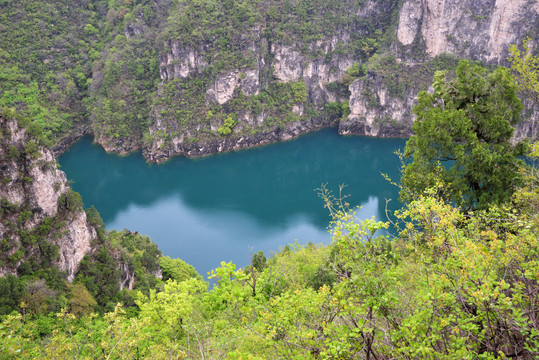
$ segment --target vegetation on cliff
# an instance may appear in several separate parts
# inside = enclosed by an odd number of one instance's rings
[[[147,274],[158,268],[154,261],[159,251],[146,239],[131,233],[105,233],[96,212],[90,211],[92,221],[100,230],[100,245],[92,256],[97,260],[89,265],[83,263],[79,273],[60,306],[45,307],[33,299],[52,299],[56,293],[43,282],[35,281],[24,286],[14,277],[3,278],[0,285],[10,297],[3,297],[2,309],[23,308],[3,317],[0,329],[0,354],[7,358],[101,358],[324,359],[388,359],[397,358],[422,359],[532,359],[539,356],[538,296],[539,250],[539,180],[535,167],[517,161],[513,167],[503,169],[511,176],[517,171],[520,181],[509,184],[502,195],[487,203],[478,193],[459,198],[459,192],[447,192],[449,184],[441,171],[434,172],[437,177],[423,187],[403,185],[410,196],[403,208],[392,215],[388,223],[369,219],[359,221],[344,200],[323,188],[320,194],[333,219],[330,226],[332,241],[330,246],[290,245],[269,259],[261,252],[255,253],[250,266],[240,270],[232,263],[223,263],[208,276],[216,283],[211,289],[191,268],[166,257],[159,261],[166,282],[159,281]],[[441,130],[454,123],[451,114],[460,113],[487,121],[468,107],[467,86],[458,86],[459,79],[480,86],[471,92],[481,95],[484,86],[505,89],[506,100],[514,98],[514,84],[504,82],[509,73],[502,69],[494,85],[488,82],[497,76],[486,78],[482,70],[463,62],[457,70],[457,78],[450,89],[440,73],[434,86],[437,92],[418,105],[416,112],[433,112],[440,121],[431,125]],[[108,247],[125,254],[120,259],[142,270],[136,278],[140,291],[114,293],[112,284],[118,277]],[[506,121],[488,104],[499,95],[492,89],[484,99],[486,109],[493,111],[486,124],[488,129],[504,128]],[[499,101],[500,113],[512,112],[504,101]],[[422,153],[412,153],[414,162],[424,163]],[[428,133],[418,131],[414,147]],[[470,126],[462,133],[475,135],[476,126]],[[466,172],[455,174],[455,181],[468,178]],[[488,144],[488,132],[482,132],[481,143]],[[537,146],[532,146],[530,157],[538,158]],[[459,101],[465,105],[456,111],[452,106]],[[447,107],[441,109],[436,93]],[[477,210],[469,211],[469,204],[478,205]]]
[[[58,240],[83,207],[82,198],[61,182],[53,184],[57,213],[50,216],[25,197],[19,203],[0,198],[0,269],[13,273],[0,278],[0,358],[206,358],[247,359],[281,358],[310,359],[374,358],[445,359],[531,359],[539,356],[538,294],[539,284],[539,181],[536,168],[517,159],[525,150],[508,142],[520,108],[509,73],[501,68],[488,76],[476,65],[463,64],[456,69],[456,81],[437,75],[432,96],[422,92],[415,112],[419,119],[406,153],[414,160],[404,168],[403,191],[408,195],[405,207],[391,216],[392,224],[371,219],[358,221],[342,200],[322,191],[323,200],[333,214],[331,246],[291,245],[269,259],[259,251],[245,270],[224,262],[209,275],[215,284],[211,289],[189,264],[165,257],[147,237],[128,231],[107,233],[96,209],[86,209],[85,216],[97,235],[68,283],[68,274],[60,269]],[[455,69],[457,59],[445,55],[410,70],[387,51],[393,39],[399,1],[384,0],[368,10],[365,1],[285,1],[81,0],[0,0],[0,146],[0,189],[8,191],[20,186],[25,195],[35,181],[30,169],[56,169],[55,161],[41,161],[40,146],[60,146],[89,129],[112,150],[127,151],[144,146],[165,149],[180,138],[188,145],[208,139],[220,139],[280,130],[290,123],[322,118],[330,121],[349,115],[348,86],[357,79],[382,80],[390,96],[404,98],[411,84],[424,86],[436,67]],[[292,54],[292,61],[324,67],[337,80],[311,87],[302,76],[279,73],[274,59]],[[537,102],[537,59],[531,55],[526,42],[523,54],[513,47],[511,59],[522,90]],[[26,141],[12,145],[7,120],[25,128]],[[236,86],[223,102],[216,89],[230,75]],[[381,106],[379,99],[371,90],[362,94],[373,108]],[[425,58],[421,42],[414,42],[414,59]],[[449,166],[440,166],[435,160],[452,160]],[[535,160],[539,154],[535,145],[530,153]],[[339,61],[350,65],[348,69],[338,69]],[[11,177],[4,169],[16,169]]]
[[[38,319],[65,308],[73,309],[76,314],[113,310],[116,303],[133,304],[136,297],[135,289],[147,293],[161,284],[161,262],[166,279],[172,278],[178,281],[198,275],[194,269],[179,259],[161,258],[161,253],[150,239],[137,233],[105,231],[103,222],[95,208],[83,210],[83,203],[80,195],[67,186],[64,174],[57,169],[57,164],[49,150],[41,146],[48,142],[38,125],[9,108],[0,108],[0,247],[0,272],[6,277],[0,277],[0,286],[3,290],[0,301],[0,314],[4,315],[16,310]],[[74,281],[74,285],[68,284],[67,280]],[[95,237],[90,230],[94,229]]]

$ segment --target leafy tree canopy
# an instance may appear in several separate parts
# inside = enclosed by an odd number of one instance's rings
[[[518,90],[522,92],[537,105],[539,105],[539,56],[533,56],[529,43],[531,39],[527,38],[523,42],[522,52],[516,45],[511,45],[509,48],[510,55],[508,59],[511,64],[511,68],[518,83]]]
[[[412,128],[415,133],[406,144],[404,156],[414,160],[404,167],[402,179],[404,189],[401,193],[401,198],[406,201],[410,201],[414,194],[420,194],[424,189],[438,185],[442,197],[457,204],[462,210],[472,210],[507,201],[521,180],[518,169],[523,162],[517,158],[525,153],[526,143],[513,144],[511,140],[513,133],[513,125],[518,122],[522,105],[516,94],[516,83],[507,69],[500,67],[488,75],[485,68],[467,61],[460,61],[456,71],[456,78],[452,81],[447,81],[445,72],[437,72],[433,82],[434,93],[420,92],[418,96],[418,104],[413,110],[417,118]]]

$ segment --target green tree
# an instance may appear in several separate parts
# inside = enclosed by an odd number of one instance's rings
[[[523,48],[521,52],[516,45],[511,45],[509,48],[509,60],[511,64],[511,69],[518,83],[518,90],[522,92],[539,107],[539,56],[533,56],[529,43],[530,39],[528,38],[523,41]]]
[[[198,273],[192,265],[188,264],[182,260],[177,258],[173,259],[167,256],[159,257],[158,261],[163,275],[163,281],[166,281],[170,279],[179,282],[193,278],[203,280],[201,276]]]
[[[25,287],[23,283],[20,279],[15,276],[9,274],[4,277],[0,277],[0,294],[3,294],[0,298],[0,315],[8,314],[15,310],[19,310],[20,301],[25,291]]]
[[[230,135],[232,131],[232,129],[237,123],[233,114],[229,114],[225,119],[223,123],[218,129],[218,131],[219,135],[223,136]]]
[[[79,283],[74,284],[69,284],[68,288],[70,292],[69,307],[70,312],[76,316],[88,315],[93,312],[97,304],[95,300],[83,284]]]
[[[448,83],[445,72],[436,72],[433,85],[434,93],[419,92],[418,103],[413,110],[417,118],[412,128],[415,133],[406,144],[404,156],[414,160],[403,168],[401,200],[408,201],[428,188],[436,186],[439,190],[439,195],[449,201],[454,201],[462,210],[470,210],[488,207],[492,204],[501,203],[509,199],[521,179],[518,169],[523,163],[517,158],[525,153],[526,143],[513,144],[511,140],[514,130],[512,126],[518,122],[522,105],[516,94],[516,83],[507,69],[501,67],[489,74],[481,66],[462,60],[456,69],[456,79]]]
[[[261,250],[254,254],[253,253],[252,262],[252,267],[256,269],[257,271],[261,272],[266,266],[266,262],[267,260],[265,255],[263,251]]]

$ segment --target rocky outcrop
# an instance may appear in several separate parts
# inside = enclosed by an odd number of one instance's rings
[[[278,127],[274,128],[273,130],[252,135],[225,137],[215,137],[205,140],[194,142],[187,142],[185,136],[180,136],[173,139],[169,146],[160,146],[160,143],[156,148],[143,149],[142,154],[149,162],[161,163],[166,161],[172,157],[181,154],[191,157],[198,157],[216,153],[236,150],[258,146],[292,139],[300,135],[328,126],[336,124],[330,120],[324,119],[310,119],[306,121],[287,123],[284,128]]]
[[[298,51],[289,46],[281,45],[272,45],[272,55],[274,53],[273,74],[280,82],[287,82],[304,81],[307,87],[309,94],[309,100],[314,104],[319,107],[329,102],[342,100],[337,97],[335,93],[327,90],[327,85],[335,82],[341,79],[345,72],[354,63],[354,58],[352,54],[342,55],[333,55],[330,61],[326,61],[326,55],[335,51],[339,42],[350,42],[350,34],[347,33],[324,40],[320,40],[311,46],[322,52],[324,56],[313,59],[311,57],[303,55]]]
[[[160,75],[162,80],[171,80],[177,78],[187,78],[191,73],[201,71],[208,65],[204,58],[204,54],[206,49],[202,46],[194,50],[191,45],[184,45],[176,41],[171,41],[166,45],[170,50],[160,58]]]
[[[350,112],[349,116],[345,119],[341,120],[339,124],[339,134],[343,135],[358,134],[383,137],[405,137],[411,135],[410,129],[412,121],[411,109],[415,103],[415,98],[417,94],[417,88],[408,88],[405,94],[400,97],[390,95],[390,91],[387,86],[380,77],[373,73],[363,78],[355,80],[349,87],[351,95],[349,104]]]
[[[67,273],[67,279],[72,282],[79,263],[85,254],[89,252],[91,241],[96,238],[96,231],[87,221],[85,212],[74,202],[81,199],[68,187],[65,174],[59,170],[52,152],[46,148],[38,145],[25,128],[19,126],[12,113],[5,115],[0,114],[0,170],[0,197],[2,201],[0,212],[0,236],[4,250],[0,264],[0,275],[11,273],[16,274],[19,266],[28,259],[39,262],[50,261]]]
[[[353,62],[351,56],[335,55],[328,61],[325,55],[336,50],[338,42],[348,41],[348,34],[312,44],[324,54],[315,58],[303,53],[288,45],[249,42],[246,46],[248,52],[257,56],[254,67],[241,68],[229,71],[217,76],[215,80],[205,91],[206,105],[209,109],[216,104],[225,107],[237,97],[238,91],[249,97],[259,94],[263,84],[273,81],[281,83],[304,83],[307,91],[307,102],[320,110],[329,102],[347,100],[327,89],[328,84],[337,82]],[[218,129],[221,123],[209,120],[209,122],[197,121],[195,125],[183,130],[179,128],[174,118],[168,119],[160,113],[168,113],[167,107],[154,113],[154,122],[149,129],[154,141],[142,151],[147,160],[154,162],[162,162],[175,155],[200,156],[222,151],[227,151],[285,140],[333,123],[332,119],[317,117],[305,118],[304,113],[304,104],[297,103],[289,111],[302,120],[282,122],[274,125],[268,124],[275,115],[269,112],[254,113],[247,111],[235,113],[238,123],[229,136],[219,136]],[[170,43],[170,52],[161,60],[161,78],[166,81],[172,78],[182,78],[196,75],[204,65],[203,54],[179,43]],[[156,136],[163,133],[176,134],[165,140],[163,136]]]
[[[528,138],[536,141],[539,137],[539,106],[528,100],[524,102],[524,110],[522,116],[522,120],[515,128],[515,132],[514,137],[516,141],[524,140],[524,139]]]
[[[101,145],[105,151],[109,152],[113,152],[121,155],[125,155],[136,150],[140,149],[141,145],[140,140],[133,137],[126,138],[124,137],[111,137],[103,134],[94,135],[94,142]]]
[[[135,275],[134,271],[130,269],[128,264],[126,263],[120,263],[119,265],[120,275],[121,273],[120,278],[119,289],[120,291],[124,289],[132,290],[134,286],[135,282]]]
[[[434,57],[448,53],[464,58],[483,61],[495,65],[507,65],[508,45],[517,44],[527,35],[539,31],[539,2],[531,0],[492,0],[485,2],[478,2],[470,0],[405,0],[400,11],[396,37],[392,49],[401,65],[399,72],[401,79],[413,68],[427,63]],[[414,120],[411,109],[415,102],[418,90],[428,90],[424,87],[413,84],[397,96],[388,94],[387,88],[376,74],[355,81],[350,87],[350,114],[339,126],[340,133],[379,136],[403,136],[410,134],[410,127]],[[514,139],[519,140],[528,137],[536,140],[539,129],[537,118],[538,113],[531,103],[526,103],[526,109],[523,113],[523,122],[516,127]]]
[[[207,93],[210,97],[211,101],[214,101],[222,105],[231,99],[232,99],[235,90],[239,83],[237,74],[233,72],[229,73],[219,77],[211,88],[207,90]]]
[[[396,34],[398,51],[397,55],[404,59],[410,58],[408,51],[415,42],[424,44],[427,54],[431,57],[444,53],[452,53],[464,58],[480,60],[496,64],[506,64],[507,48],[509,44],[518,43],[526,36],[538,30],[539,12],[539,3],[534,0],[491,0],[478,2],[473,0],[405,0],[399,14],[399,22]]]

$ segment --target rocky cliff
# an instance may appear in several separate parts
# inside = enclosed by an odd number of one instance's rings
[[[149,127],[150,142],[143,152],[147,160],[160,162],[178,154],[198,156],[290,139],[303,133],[334,124],[336,119],[325,117],[321,112],[327,103],[347,100],[345,96],[328,90],[328,85],[339,81],[353,62],[351,56],[335,55],[329,61],[325,59],[326,55],[335,50],[340,39],[336,37],[323,42],[318,40],[315,47],[322,51],[323,57],[313,58],[300,52],[293,47],[281,44],[268,44],[264,41],[250,43],[250,51],[258,57],[252,66],[231,70],[217,76],[203,88],[203,100],[198,105],[198,111],[190,113],[183,126],[174,115],[183,112],[167,102],[157,107],[153,114],[154,123]],[[182,79],[187,83],[206,67],[202,55],[187,48],[179,51],[181,44],[171,45],[172,51],[161,60],[161,77],[170,92],[171,84],[181,87]],[[236,118],[229,134],[220,134],[219,130],[230,113]],[[162,90],[160,96],[167,97],[166,90]],[[180,89],[172,89],[177,96]]]
[[[267,28],[255,28],[242,38],[242,56],[251,60],[247,64],[221,72],[208,79],[208,68],[212,68],[212,58],[207,55],[217,53],[209,41],[195,46],[177,41],[169,41],[164,45],[165,52],[160,58],[161,85],[157,102],[151,116],[152,121],[143,154],[149,161],[163,161],[176,154],[195,156],[287,139],[323,126],[338,124],[339,133],[378,136],[409,136],[413,117],[411,112],[418,91],[429,89],[435,70],[455,68],[459,58],[478,60],[490,65],[507,65],[508,45],[521,42],[522,38],[538,33],[539,3],[532,0],[475,2],[470,0],[405,0],[393,20],[394,28],[385,24],[377,29],[378,35],[385,31],[385,38],[392,39],[386,51],[379,47],[380,54],[361,54],[349,45],[362,41],[363,48],[368,48],[368,38],[380,40],[360,27],[344,28],[335,33],[304,43],[271,42],[266,35]],[[395,2],[377,3],[365,0],[360,6],[348,8],[360,20],[371,25],[381,18],[391,19],[395,9]],[[270,104],[275,84],[304,85],[307,97],[294,102],[279,93],[274,100],[283,102],[277,111]],[[517,129],[516,138],[535,137],[537,113],[530,104],[523,116],[525,120]],[[355,63],[361,64],[364,72],[346,88],[347,70]],[[349,112],[337,114],[325,111],[332,102],[349,102]],[[197,91],[190,93],[201,100],[185,101],[186,91],[192,82],[205,76]],[[220,132],[229,113],[235,116],[229,131]],[[184,111],[184,106],[190,106],[197,111]],[[359,39],[354,31],[363,32]],[[293,86],[285,92],[295,92]]]
[[[490,0],[481,2],[470,0],[405,0],[401,8],[394,46],[398,57],[403,59],[414,58],[410,51],[414,44],[421,44],[430,58],[445,53],[452,53],[464,58],[484,61],[493,64],[506,64],[507,50],[509,44],[519,43],[524,37],[536,34],[538,25],[539,2],[532,0]]]
[[[66,273],[69,281],[73,280],[80,261],[91,249],[91,242],[96,239],[96,231],[87,221],[86,214],[81,206],[80,196],[72,191],[69,187],[64,173],[58,169],[54,156],[46,147],[41,146],[36,138],[36,131],[27,120],[16,117],[14,111],[8,109],[0,113],[0,194],[1,203],[0,212],[0,233],[2,252],[0,259],[0,276],[11,273],[16,274],[21,264],[25,262],[35,269],[53,264]]]
[[[539,31],[539,2],[531,0],[495,0],[480,2],[468,0],[405,0],[399,12],[396,36],[391,46],[391,51],[398,63],[399,79],[404,78],[417,71],[418,67],[431,65],[433,59],[450,54],[456,57],[481,61],[490,65],[507,65],[508,48],[510,44],[519,44],[526,36],[531,36],[532,47],[537,46],[536,36]],[[367,77],[355,81],[350,87],[350,104],[351,112],[347,119],[341,122],[338,130],[343,134],[362,134],[378,136],[410,135],[410,126],[413,121],[412,110],[418,90],[428,90],[429,82],[423,81],[412,82],[396,96],[388,93],[387,85],[382,81],[385,75],[374,69]],[[520,139],[527,137],[536,139],[538,129],[537,124],[539,109],[535,109],[533,103],[526,103],[526,109],[523,113],[523,122],[516,127],[515,138]]]
[[[354,62],[363,63],[381,46],[378,40],[389,28],[397,1],[386,0],[381,1],[346,2],[312,10],[312,29],[308,29],[298,18],[299,9],[305,4],[289,5],[288,14],[284,12],[283,3],[269,6],[264,16],[230,40],[228,49],[219,48],[219,40],[214,37],[195,43],[185,37],[164,42],[165,51],[160,57],[160,85],[150,118],[152,123],[145,137],[144,155],[148,160],[160,162],[179,154],[196,156],[285,140],[324,126],[336,125],[343,111],[328,111],[327,105],[349,101],[349,92],[341,81]],[[306,28],[303,33],[296,33],[296,25]],[[340,20],[333,22],[331,16],[338,16]],[[271,13],[271,7],[277,8],[276,13]]]
[[[12,0],[2,5],[5,26],[0,28],[2,48],[0,55],[0,105],[14,107],[38,124],[47,139],[61,152],[82,133],[91,133],[106,150],[122,153],[141,149],[148,161],[162,161],[179,154],[195,156],[288,139],[323,126],[338,125],[341,134],[363,134],[375,136],[408,136],[413,119],[411,111],[417,91],[429,89],[435,69],[453,70],[459,58],[478,60],[490,66],[506,65],[507,47],[529,36],[531,48],[536,49],[539,29],[539,3],[535,0],[353,0],[331,1],[318,0],[276,1],[226,0],[222,2],[181,0],[72,2],[68,1],[24,0],[30,6],[19,6]],[[517,130],[516,137],[536,136],[537,111],[529,106],[523,116],[526,120]],[[41,33],[42,41],[36,42],[33,33]],[[46,14],[47,27],[37,13]]]

